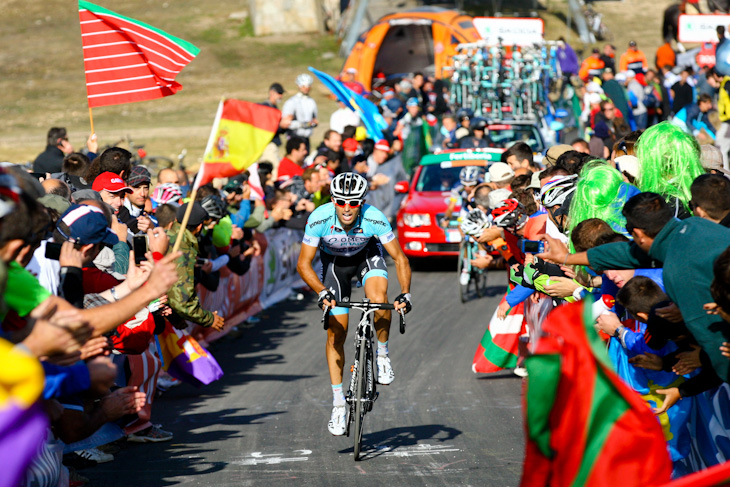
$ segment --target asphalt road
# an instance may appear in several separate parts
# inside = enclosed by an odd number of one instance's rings
[[[396,322],[390,341],[390,352],[396,376],[394,385],[379,387],[380,397],[365,419],[362,460],[354,463],[351,437],[331,437],[326,428],[331,408],[331,393],[324,354],[326,337],[319,322],[321,315],[311,294],[302,301],[288,300],[261,314],[262,321],[238,339],[218,342],[211,350],[225,371],[224,378],[200,390],[187,385],[177,387],[157,400],[152,419],[174,433],[172,442],[153,444],[126,444],[113,462],[82,471],[97,486],[305,486],[379,485],[426,486],[474,486],[515,487],[519,482],[524,447],[520,406],[521,380],[509,372],[480,377],[471,372],[472,356],[503,290],[504,273],[493,271],[489,275],[492,295],[463,305],[459,302],[454,261],[433,267],[431,271],[413,273],[414,310],[409,315],[406,335],[398,335]],[[348,369],[354,353],[350,334],[346,348]],[[391,299],[398,293],[397,285],[391,285]],[[362,290],[356,290],[352,299],[362,296]]]

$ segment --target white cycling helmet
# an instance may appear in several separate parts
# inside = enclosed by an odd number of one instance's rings
[[[462,185],[467,186],[473,186],[479,183],[480,169],[476,166],[466,166],[461,169],[459,176],[460,181]]]
[[[303,74],[298,75],[295,81],[296,85],[299,86],[311,86],[313,83],[313,77],[307,73],[303,73]]]
[[[557,205],[563,205],[568,197],[576,191],[577,175],[572,175],[570,176],[557,176],[552,178],[541,188],[540,195],[540,203],[546,208],[550,208]]]
[[[338,175],[333,179],[330,185],[331,198],[356,199],[363,199],[368,191],[368,182],[364,177],[356,173],[350,172],[346,172]]]
[[[479,209],[475,209],[470,212],[466,218],[462,221],[461,226],[462,231],[467,235],[474,237],[478,237],[483,233],[485,229],[489,227],[490,223],[487,215]]]

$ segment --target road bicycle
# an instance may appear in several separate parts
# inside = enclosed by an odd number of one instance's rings
[[[363,423],[365,414],[372,410],[373,404],[378,397],[376,389],[376,371],[373,344],[375,332],[373,314],[380,310],[395,310],[394,305],[387,303],[373,303],[365,297],[362,302],[338,302],[337,306],[361,311],[362,315],[356,329],[355,338],[355,359],[351,369],[351,377],[349,389],[346,394],[346,401],[350,409],[346,433],[349,438],[351,425],[353,425],[354,445],[354,460],[359,461],[362,443]],[[406,325],[403,309],[399,312],[400,320],[400,333],[404,334]],[[328,316],[329,307],[325,307],[322,320],[325,330],[329,329]]]
[[[471,260],[475,258],[478,252],[478,243],[469,236],[465,236],[462,240],[460,244],[458,263],[459,291],[461,302],[466,303],[469,299],[469,288],[473,285],[476,296],[480,298],[484,296],[487,288],[488,270],[482,269],[472,266]],[[465,272],[468,277],[466,284],[462,283],[462,273]]]

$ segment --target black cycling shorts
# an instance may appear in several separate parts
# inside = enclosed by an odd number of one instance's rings
[[[352,256],[334,256],[320,251],[323,268],[322,273],[322,282],[333,294],[337,302],[341,301],[345,302],[349,301],[352,288],[352,280],[355,276],[363,285],[368,278],[375,276],[388,277],[386,264],[382,246],[376,239],[372,239],[363,250]],[[336,307],[329,313],[333,315],[346,314],[350,311],[346,308]]]

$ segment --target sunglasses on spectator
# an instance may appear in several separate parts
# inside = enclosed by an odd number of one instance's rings
[[[356,208],[360,206],[362,204],[362,200],[358,199],[354,199],[350,200],[339,198],[333,198],[333,200],[334,204],[340,207],[344,207],[344,206],[348,205],[352,208]]]
[[[616,109],[613,107],[606,107],[608,108],[604,108],[605,113],[606,112],[609,111],[613,111]]]

